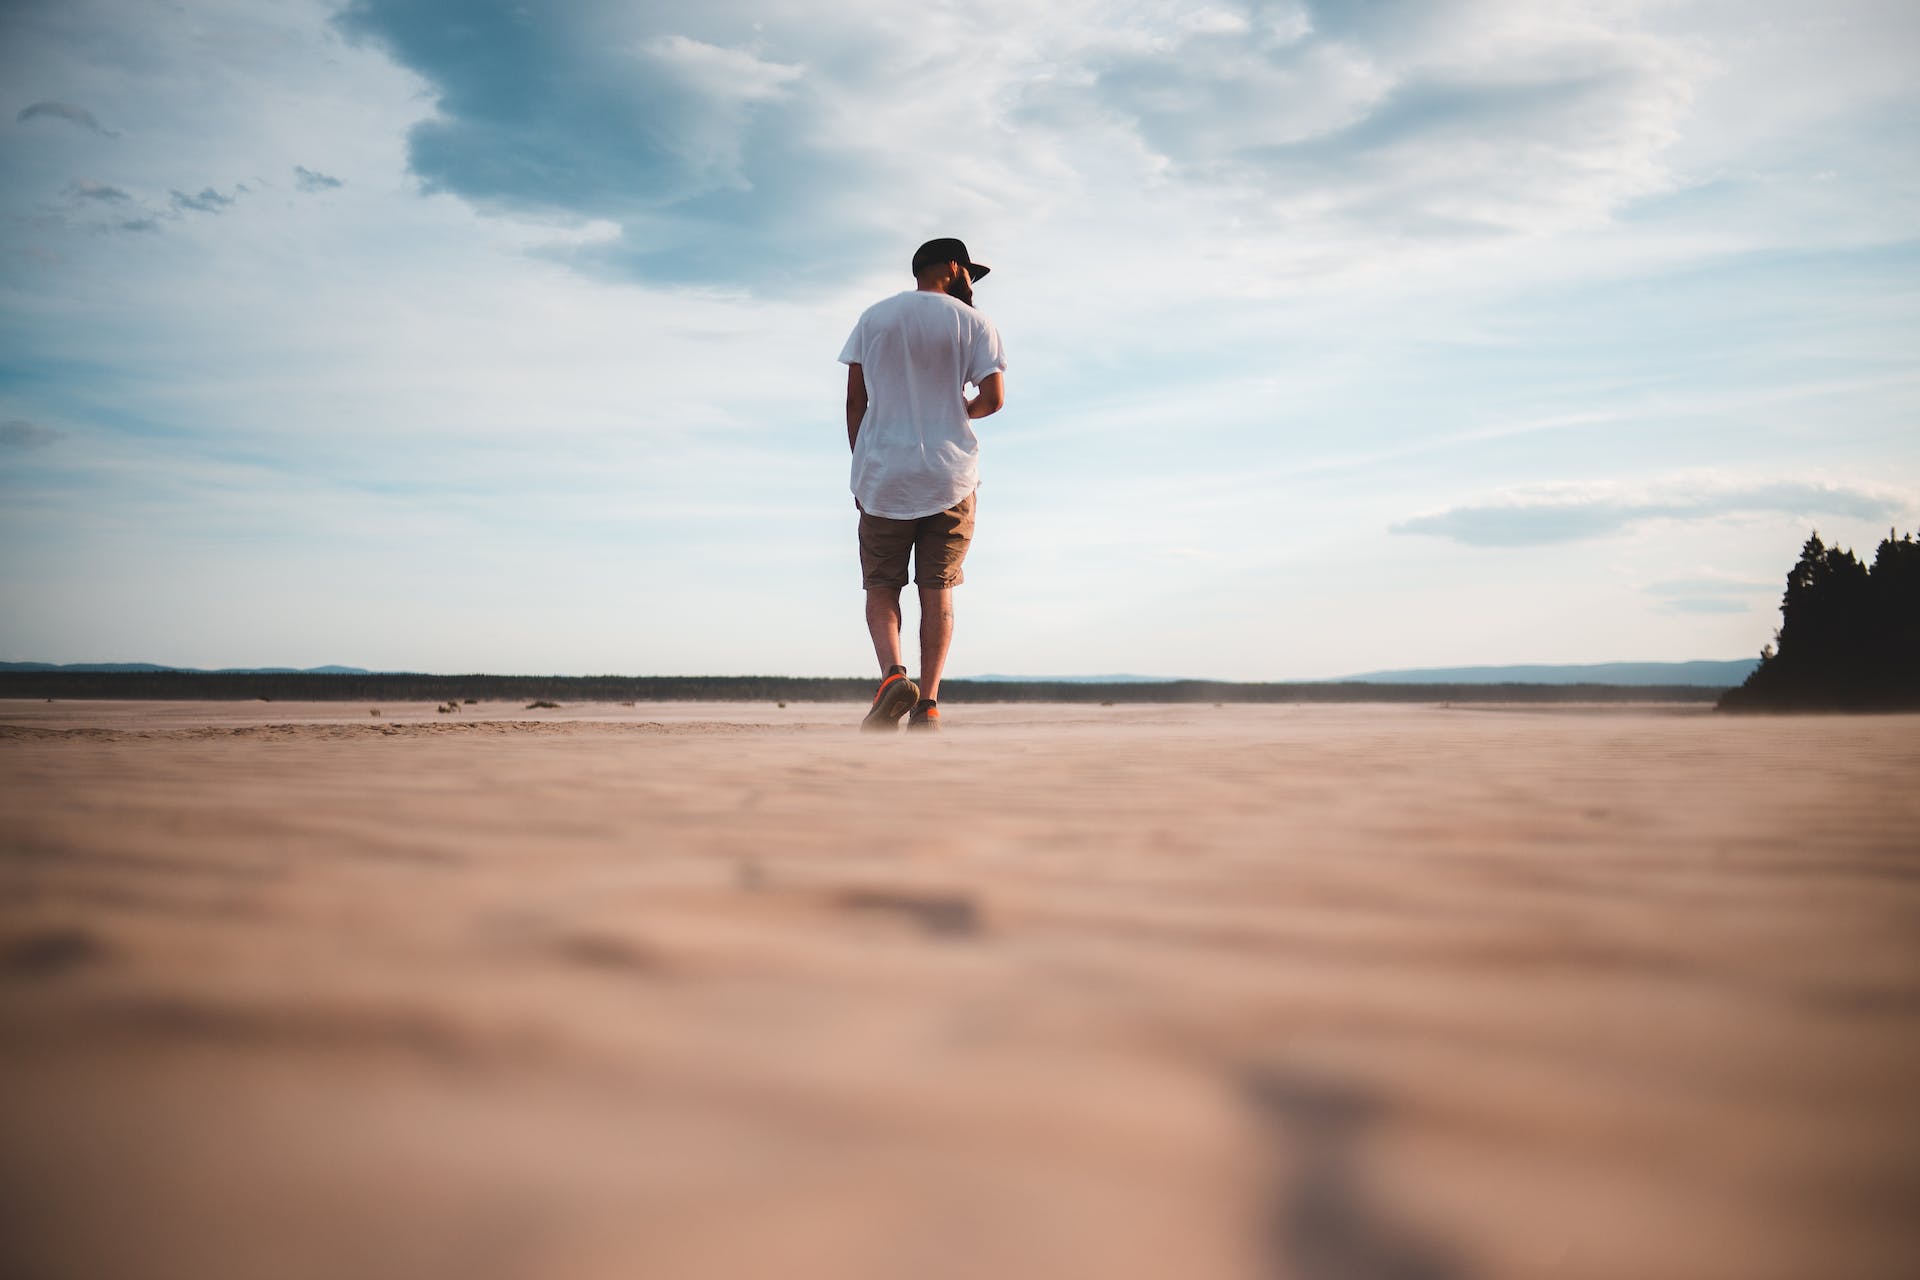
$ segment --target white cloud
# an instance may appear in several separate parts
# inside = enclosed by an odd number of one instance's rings
[[[644,44],[645,53],[655,62],[654,71],[665,70],[679,76],[705,96],[718,101],[736,100],[745,102],[764,101],[784,96],[793,82],[802,75],[804,67],[765,61],[742,49],[722,47],[675,34],[652,38]]]
[[[1245,15],[1218,8],[1207,7],[1195,10],[1184,15],[1180,20],[1180,25],[1184,30],[1198,34],[1215,35],[1244,35],[1252,30],[1251,23]]]
[[[68,190],[75,198],[118,204],[130,203],[131,199],[127,192],[115,187],[83,178],[76,178],[69,186]]]
[[[1475,547],[1528,547],[1600,538],[1649,522],[1710,520],[1754,512],[1785,513],[1804,520],[1836,515],[1855,520],[1899,519],[1913,510],[1912,496],[1870,483],[1839,483],[1784,479],[1762,481],[1677,478],[1648,484],[1618,485],[1579,484],[1508,492],[1487,499],[1410,517],[1391,526],[1391,533],[1436,535]]]
[[[1642,589],[1650,595],[1667,598],[1746,596],[1758,593],[1774,593],[1780,589],[1779,581],[1759,581],[1733,574],[1701,571],[1691,577],[1675,579],[1667,579],[1646,584]]]

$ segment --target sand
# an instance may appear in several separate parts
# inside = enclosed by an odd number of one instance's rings
[[[0,702],[0,1274],[37,1277],[609,1280],[614,1277],[1302,1277],[1323,1280],[1909,1277],[1920,1261],[1920,717],[1731,719],[1698,709],[956,706],[941,737],[877,739],[848,730],[861,709],[831,706],[382,706]]]

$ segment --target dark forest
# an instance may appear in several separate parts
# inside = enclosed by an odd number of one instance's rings
[[[1891,531],[1878,547],[1871,567],[1862,563],[1851,551],[1825,545],[1816,531],[1809,537],[1787,578],[1781,609],[1782,623],[1773,642],[1761,651],[1761,663],[1743,685],[1724,694],[1719,708],[1734,711],[1887,711],[1920,709],[1920,543]]]

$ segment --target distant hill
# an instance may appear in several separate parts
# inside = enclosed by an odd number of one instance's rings
[[[32,662],[0,662],[0,671],[100,673],[138,673],[183,672],[197,674],[279,675],[290,674],[333,674],[360,675],[373,674],[365,668],[331,665],[303,669],[286,667],[205,669],[177,667],[147,663],[103,663],[55,664]]]
[[[1758,665],[1757,658],[1722,661],[1694,661],[1671,663],[1612,663],[1577,665],[1536,665],[1480,666],[1382,671],[1344,677],[1346,682],[1400,684],[1592,684],[1622,686],[1688,686],[1730,688],[1741,685]]]

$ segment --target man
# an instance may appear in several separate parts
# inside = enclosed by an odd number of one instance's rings
[[[922,245],[911,261],[917,287],[872,305],[861,317],[838,358],[848,365],[846,414],[866,602],[866,618],[883,678],[862,728],[892,732],[904,714],[910,730],[930,731],[939,728],[938,689],[953,630],[952,589],[963,581],[962,566],[973,532],[978,445],[971,423],[1002,408],[1005,358],[993,324],[972,307],[972,287],[990,268],[974,262],[960,239],[939,238]],[[916,686],[901,662],[901,592],[907,583],[910,554],[920,601],[921,680]]]

